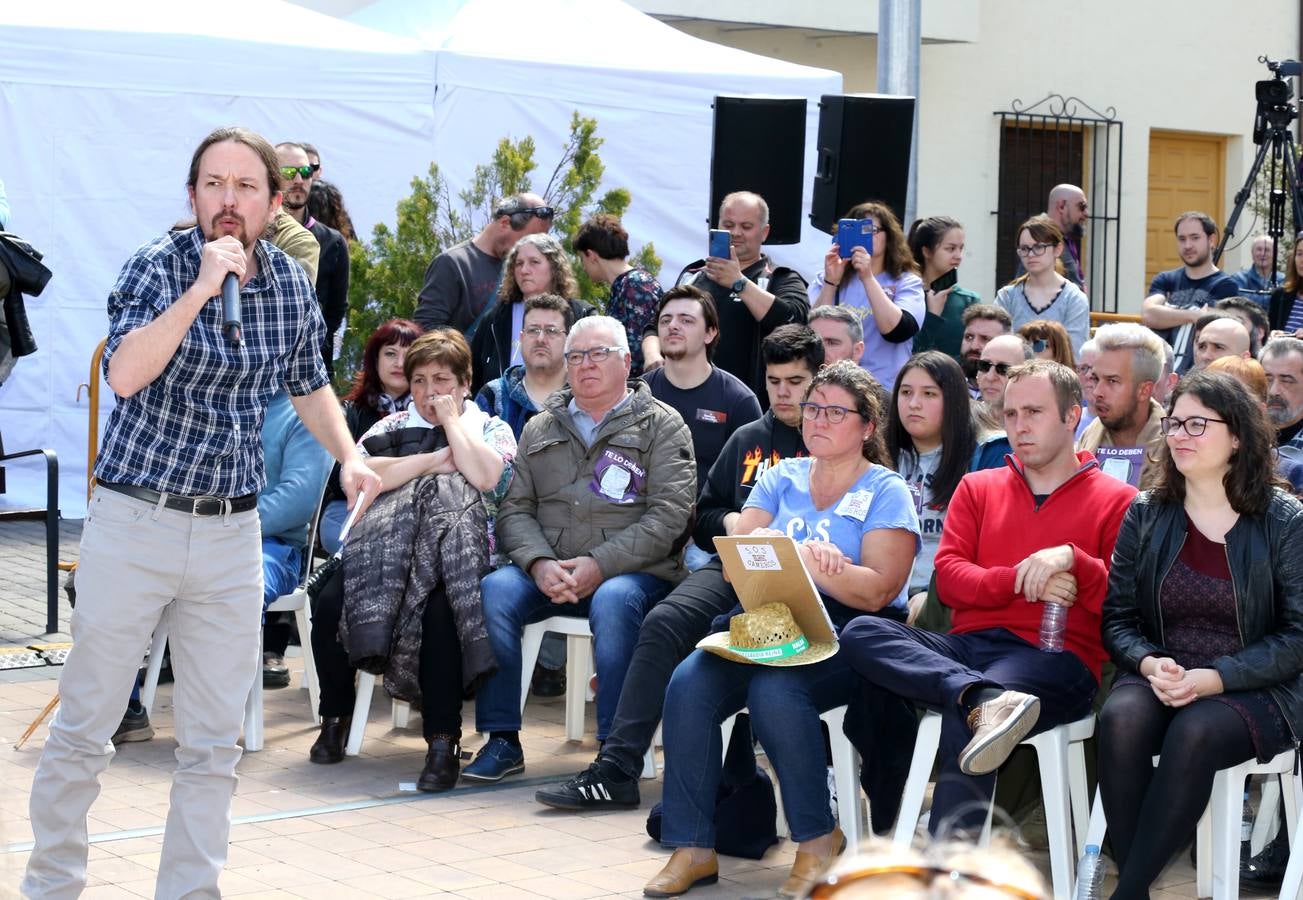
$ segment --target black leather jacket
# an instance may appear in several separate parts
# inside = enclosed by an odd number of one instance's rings
[[[1241,516],[1226,536],[1226,548],[1236,601],[1238,625],[1244,649],[1213,661],[1226,691],[1268,689],[1279,705],[1296,742],[1303,733],[1303,503],[1277,488],[1263,516]],[[1162,621],[1159,606],[1161,584],[1178,557],[1186,535],[1185,513],[1181,504],[1159,503],[1149,491],[1140,493],[1124,518],[1114,551],[1103,610],[1102,642],[1119,669],[1138,673],[1140,663],[1147,655],[1164,654]]]

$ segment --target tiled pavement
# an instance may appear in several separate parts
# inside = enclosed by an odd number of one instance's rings
[[[305,756],[315,734],[300,681],[300,659],[292,658],[293,688],[265,693],[266,747],[240,761],[230,857],[220,885],[225,895],[255,898],[403,898],[428,896],[482,898],[580,898],[641,895],[641,887],[662,865],[667,855],[643,831],[646,810],[660,797],[660,781],[642,781],[643,807],[639,810],[580,815],[550,811],[533,802],[534,785],[573,773],[588,763],[596,750],[591,731],[582,744],[565,741],[561,700],[529,702],[522,736],[528,767],[524,775],[490,787],[461,786],[447,794],[428,796],[403,789],[418,775],[424,754],[419,729],[393,730],[388,705],[378,690],[361,755],[334,766],[311,766]],[[152,742],[123,745],[103,781],[103,790],[91,813],[90,883],[85,898],[152,898],[175,748],[170,719],[171,686],[159,689]],[[58,668],[0,670],[0,898],[15,894],[31,837],[26,801],[46,730],[42,727],[22,750],[13,750],[15,740],[54,694]],[[0,646],[66,640],[66,635],[43,636],[44,597],[41,523],[0,521]],[[759,862],[722,857],[720,884],[692,892],[702,898],[771,897],[792,862],[793,846],[784,840]],[[1161,880],[1155,898],[1194,897],[1193,872],[1184,853]],[[79,523],[65,523],[63,559],[74,558]],[[1048,869],[1044,854],[1032,854],[1041,869]]]

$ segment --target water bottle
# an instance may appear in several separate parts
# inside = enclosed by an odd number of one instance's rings
[[[1042,603],[1043,611],[1039,634],[1040,649],[1050,652],[1062,652],[1064,645],[1064,634],[1066,627],[1068,612],[1068,607],[1055,603],[1046,601]]]
[[[1103,896],[1103,882],[1105,871],[1098,845],[1091,844],[1086,846],[1085,853],[1078,863],[1076,884],[1074,894],[1075,900],[1100,900]]]

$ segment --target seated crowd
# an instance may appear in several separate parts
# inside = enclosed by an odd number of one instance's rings
[[[602,312],[580,297],[569,257],[549,231],[555,211],[533,193],[504,198],[478,236],[432,259],[411,319],[387,321],[369,338],[355,386],[344,399],[348,424],[384,490],[348,534],[339,567],[314,597],[312,638],[323,720],[311,762],[340,763],[353,715],[357,669],[382,673],[389,694],[418,706],[429,750],[416,787],[445,792],[463,779],[491,783],[522,772],[523,629],[553,616],[586,618],[593,636],[598,754],[586,771],[537,791],[538,802],[562,810],[638,807],[642,763],[662,724],[665,771],[661,843],[674,851],[644,893],[669,897],[718,878],[716,808],[724,755],[720,724],[741,711],[775,772],[797,857],[779,895],[803,897],[846,844],[831,807],[819,714],[843,706],[897,711],[906,728],[858,728],[852,738],[894,816],[919,708],[942,714],[931,832],[981,828],[999,769],[1024,738],[1090,714],[1106,663],[1119,672],[1101,716],[1099,780],[1121,880],[1116,897],[1143,897],[1204,811],[1216,769],[1291,747],[1303,724],[1303,562],[1297,553],[1303,509],[1290,492],[1303,483],[1303,250],[1290,258],[1283,286],[1264,309],[1210,262],[1218,228],[1202,213],[1183,214],[1174,225],[1183,266],[1154,278],[1137,322],[1092,328],[1078,245],[1087,205],[1081,190],[1062,184],[1013,237],[1021,274],[988,304],[951,277],[963,257],[963,224],[938,215],[904,228],[886,204],[867,200],[845,214],[871,223],[872,239],[844,257],[834,242],[811,283],[764,253],[769,207],[753,192],[724,197],[717,226],[731,233],[730,255],[691,262],[665,292],[650,273],[628,265],[628,235],[617,218],[600,214],[582,226],[572,246],[585,273],[610,292]],[[830,645],[796,637],[765,659],[739,652],[738,636],[787,613],[742,608],[715,541],[733,535],[793,538],[836,636]],[[265,529],[269,600],[296,580],[311,503],[296,502],[297,520]],[[319,541],[327,553],[340,549],[344,497],[319,452],[299,484],[327,482]],[[463,769],[461,702],[472,696],[483,745]],[[264,680],[283,686],[285,638],[268,623]],[[1067,609],[1059,644],[1041,642],[1045,607]],[[295,467],[269,464],[268,496]],[[556,646],[539,663],[558,670]]]

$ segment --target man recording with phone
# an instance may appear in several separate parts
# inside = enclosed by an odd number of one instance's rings
[[[712,294],[721,321],[714,364],[740,379],[756,393],[763,407],[767,405],[760,342],[777,327],[791,323],[804,324],[808,313],[805,279],[794,270],[776,265],[761,250],[769,232],[769,207],[761,196],[748,190],[727,194],[720,204],[718,230],[729,232],[728,258],[716,255],[723,247],[714,248],[708,257],[689,264],[678,277],[676,285],[693,285]]]
[[[21,890],[28,897],[76,896],[87,878],[87,814],[114,751],[110,743],[155,627],[166,611],[176,682],[174,704],[178,762],[158,871],[158,897],[218,896],[218,877],[226,859],[239,739],[246,697],[260,669],[259,638],[262,598],[261,532],[255,497],[266,481],[260,433],[269,401],[283,387],[311,434],[342,463],[341,482],[352,506],[375,498],[381,482],[359,457],[329,383],[319,349],[326,329],[311,284],[300,266],[260,236],[280,206],[277,154],[264,138],[243,128],[221,128],[208,135],[192,156],[186,188],[198,225],[152,240],[128,259],[109,297],[104,373],[117,398],[94,469],[97,482],[87,513],[79,555],[79,600],[71,625],[74,642],[59,683],[60,703],[36,773],[29,803],[34,844]],[[230,276],[238,282],[238,295],[224,313],[219,295]]]

